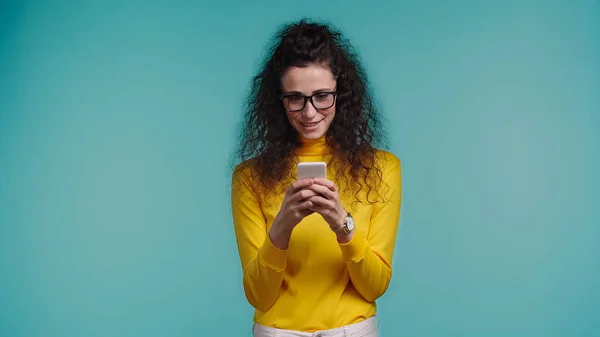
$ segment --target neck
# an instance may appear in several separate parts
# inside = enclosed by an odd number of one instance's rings
[[[307,139],[303,137],[300,137],[301,146],[296,151],[298,155],[321,155],[325,154],[328,150],[327,144],[325,135],[323,137],[316,139]]]

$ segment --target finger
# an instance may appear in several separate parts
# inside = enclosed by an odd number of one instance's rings
[[[306,200],[307,199],[318,195],[318,192],[316,192],[308,188],[306,188],[298,191],[294,193],[289,197],[289,201],[293,203],[300,201]]]
[[[309,185],[308,189],[321,195],[326,198],[332,200],[337,200],[336,193],[332,191],[327,187],[322,185],[314,184],[310,186]]]
[[[315,206],[315,205],[312,201],[308,200],[301,202],[294,205],[293,208],[297,211],[302,211],[311,210],[311,208]]]
[[[331,181],[327,179],[323,178],[315,178],[314,181],[314,183],[319,185],[327,187],[330,190],[334,192],[338,191],[337,190],[337,188],[335,184]]]
[[[332,201],[325,198],[321,196],[314,196],[309,199],[309,201],[313,203],[316,207],[328,209],[332,209],[335,205]]]
[[[331,213],[331,208],[328,206],[322,206],[315,203],[313,203],[313,206],[309,209],[312,211],[319,214],[324,217],[328,217]]]
[[[300,213],[302,217],[306,217],[314,213],[316,213],[311,209],[305,209],[307,210],[302,210]]]
[[[314,206],[310,209],[313,213],[317,213],[322,215],[326,214],[327,210],[326,208],[318,206]]]
[[[310,179],[299,180],[292,183],[288,189],[289,194],[292,194],[296,192],[301,189],[305,188],[313,184],[314,184],[314,179]]]

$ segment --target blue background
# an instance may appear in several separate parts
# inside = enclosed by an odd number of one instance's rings
[[[600,177],[600,1],[417,1],[378,2],[356,1],[219,1],[215,2],[59,1],[2,2],[0,6],[0,336],[249,336],[253,310],[245,301],[229,206],[229,155],[233,149],[243,98],[269,39],[279,25],[306,16],[331,21],[346,33],[363,57],[390,127],[390,149],[403,160],[404,200],[391,286],[380,302],[381,336],[600,336]]]

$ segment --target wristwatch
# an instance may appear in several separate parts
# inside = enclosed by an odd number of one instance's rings
[[[333,229],[332,230],[337,233],[349,234],[354,228],[354,220],[351,214],[347,213],[343,226],[339,228]]]

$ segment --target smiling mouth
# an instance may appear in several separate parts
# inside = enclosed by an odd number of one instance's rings
[[[301,125],[303,125],[305,127],[313,127],[320,123],[322,121],[316,121],[318,122],[306,123],[301,123]]]

